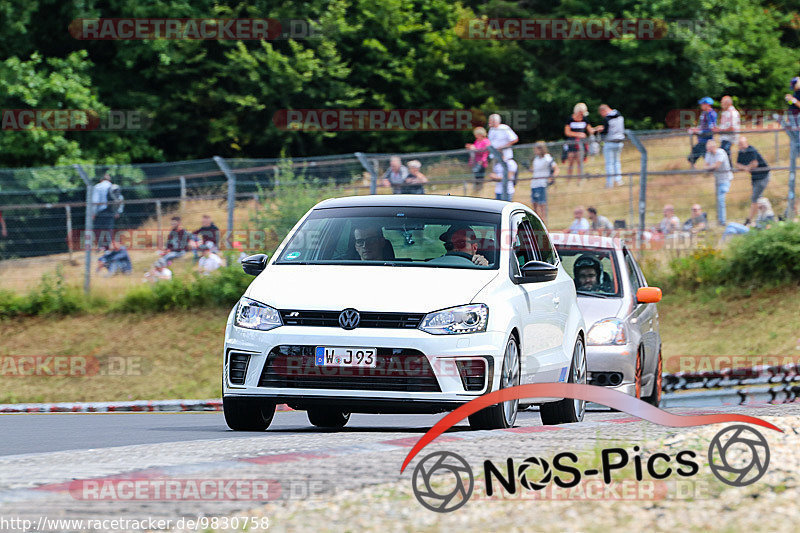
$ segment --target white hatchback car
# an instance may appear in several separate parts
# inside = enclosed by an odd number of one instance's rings
[[[563,268],[541,220],[523,204],[467,197],[408,195],[378,195],[325,200],[314,207],[296,225],[270,260],[262,253],[243,260],[244,271],[258,276],[229,315],[225,336],[223,379],[224,415],[233,430],[264,430],[270,425],[278,402],[307,412],[311,424],[321,427],[342,427],[353,413],[431,413],[448,411],[487,392],[524,383],[561,382],[586,383],[585,331],[572,280]],[[581,421],[585,410],[584,401],[558,398],[538,398],[525,403],[541,404],[540,415],[545,425]],[[512,427],[520,404],[510,400],[469,416],[471,427],[486,429]]]

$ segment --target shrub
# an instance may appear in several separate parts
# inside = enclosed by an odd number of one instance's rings
[[[94,301],[78,288],[65,285],[63,272],[60,265],[54,273],[48,273],[43,276],[38,286],[26,295],[17,295],[9,291],[0,291],[0,317],[11,317],[23,315],[34,315],[57,314],[66,315],[85,311],[91,308]]]

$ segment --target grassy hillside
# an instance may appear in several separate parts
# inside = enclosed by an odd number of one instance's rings
[[[0,376],[0,403],[183,398],[210,398],[219,396],[221,354],[227,309],[182,311],[145,315],[88,315],[60,318],[31,318],[0,321],[0,362],[5,356],[24,355],[58,355],[87,356],[100,362],[100,373],[84,377],[22,377]],[[747,295],[709,294],[667,294],[659,308],[666,371],[677,371],[681,365],[715,364],[714,356],[747,355],[800,356],[800,341],[795,318],[800,315],[800,288],[795,286],[776,290],[764,290]],[[126,361],[124,369],[102,366],[109,361]],[[689,356],[713,356],[699,359]]]

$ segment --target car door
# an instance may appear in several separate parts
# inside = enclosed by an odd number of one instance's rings
[[[634,257],[627,248],[623,248],[623,255],[632,293],[634,309],[630,319],[631,325],[639,330],[641,334],[641,341],[645,348],[645,353],[643,363],[643,375],[648,375],[652,372],[657,352],[657,337],[655,333],[656,312],[656,304],[645,304],[636,302],[636,293],[639,288],[645,286],[644,279]]]
[[[521,334],[521,383],[557,381],[562,367],[559,345],[560,340],[553,326],[556,321],[554,308],[555,290],[555,282],[540,282],[534,283],[517,284],[513,304],[520,314]],[[542,257],[537,248],[531,221],[526,212],[514,212],[512,216],[511,224],[512,234],[512,252],[510,256],[511,263],[509,272],[513,279],[520,274],[520,267],[529,261],[538,260]]]

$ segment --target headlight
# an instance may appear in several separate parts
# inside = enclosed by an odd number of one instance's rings
[[[614,318],[610,318],[596,322],[591,328],[587,336],[587,345],[624,345],[628,341],[624,324],[621,320]]]
[[[282,325],[282,323],[279,312],[275,309],[250,298],[242,297],[239,302],[237,307],[235,320],[234,324],[239,327],[250,329],[265,330],[269,330]]]
[[[456,334],[482,332],[486,330],[486,326],[488,321],[488,307],[484,304],[471,304],[442,310],[427,314],[422,320],[418,328],[432,334]]]

